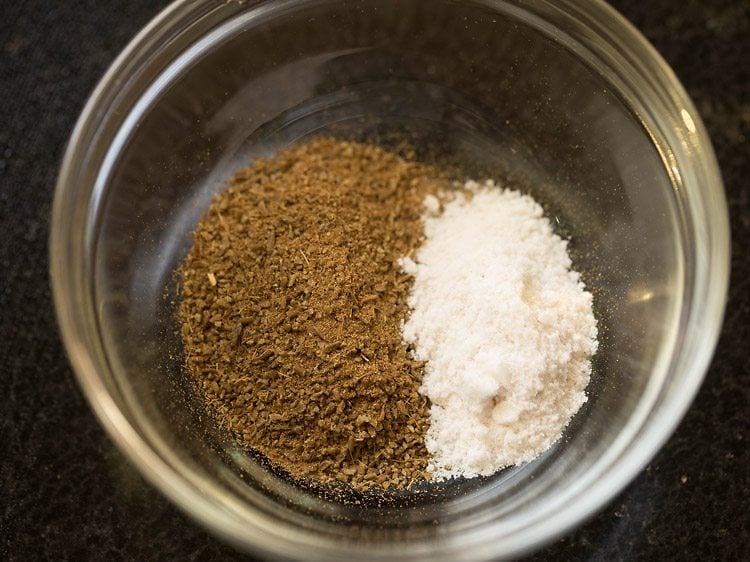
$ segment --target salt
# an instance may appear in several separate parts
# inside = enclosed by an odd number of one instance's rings
[[[590,376],[591,358],[597,348],[597,326],[592,310],[592,297],[572,268],[566,242],[555,234],[541,207],[531,198],[511,190],[502,190],[491,182],[480,185],[470,180],[465,185],[466,192],[442,203],[433,197],[424,203],[425,240],[414,258],[402,257],[400,267],[415,280],[409,297],[410,317],[402,324],[402,339],[413,347],[415,358],[426,362],[421,392],[431,400],[430,424],[425,443],[432,460],[428,468],[434,479],[492,474],[501,468],[530,461],[552,445],[587,398],[585,392]]]

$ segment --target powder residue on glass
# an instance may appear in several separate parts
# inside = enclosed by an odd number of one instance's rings
[[[260,453],[295,478],[348,485],[361,491],[375,487],[404,489],[421,480],[488,475],[504,467],[529,461],[555,442],[583,402],[596,346],[596,327],[590,296],[571,266],[566,247],[533,199],[488,183],[449,184],[441,168],[367,144],[318,137],[239,170],[225,191],[216,196],[195,230],[193,246],[180,269],[181,289],[179,317],[187,367],[217,419],[244,447]]]

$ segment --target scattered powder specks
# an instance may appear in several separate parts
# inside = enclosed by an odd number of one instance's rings
[[[555,235],[540,206],[530,197],[496,187],[491,181],[481,185],[471,181],[465,184],[466,191],[441,204],[434,196],[425,201],[424,224],[426,240],[413,258],[401,258],[401,268],[415,279],[408,303],[412,313],[402,326],[403,340],[413,346],[415,358],[426,362],[421,392],[432,401],[426,446],[432,460],[429,469],[436,479],[463,476],[490,475],[501,468],[529,461],[551,446],[583,403],[591,369],[590,359],[597,347],[597,331],[591,297],[572,268],[565,241]]]

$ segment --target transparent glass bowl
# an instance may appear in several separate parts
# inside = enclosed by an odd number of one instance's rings
[[[543,1],[291,0],[262,2],[176,1],[134,39],[96,88],[74,132],[62,166],[54,204],[51,244],[51,276],[61,332],[81,386],[106,429],[143,474],[186,512],[218,534],[253,552],[288,558],[474,560],[521,554],[567,531],[600,508],[631,480],[672,432],[700,385],[720,328],[728,276],[728,220],[720,177],[705,129],[677,79],[646,41],[607,5],[592,0]],[[358,137],[409,137],[418,146],[437,147],[476,178],[491,177],[534,195],[570,242],[574,261],[594,295],[601,336],[588,401],[557,445],[535,462],[487,478],[447,483],[420,495],[392,495],[382,504],[344,505],[293,486],[239,450],[197,403],[183,369],[174,316],[174,270],[188,250],[196,220],[236,167],[302,138],[319,132]]]

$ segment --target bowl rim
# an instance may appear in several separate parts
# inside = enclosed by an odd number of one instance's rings
[[[207,1],[177,0],[162,11],[135,36],[111,65],[90,96],[74,128],[62,161],[55,190],[50,237],[50,276],[57,318],[63,342],[79,384],[103,427],[125,455],[151,483],[186,513],[218,535],[247,550],[291,558],[303,551],[312,557],[332,554],[322,545],[296,544],[294,535],[281,533],[259,518],[255,531],[265,535],[265,544],[261,548],[247,528],[232,524],[223,505],[210,501],[197,485],[158,453],[121,412],[98,371],[97,363],[103,353],[86,327],[87,318],[95,314],[92,303],[81,303],[70,298],[83,276],[66,257],[76,252],[74,233],[81,237],[87,235],[71,227],[71,215],[68,203],[81,184],[78,179],[84,171],[90,148],[97,138],[115,90],[128,88],[122,79],[132,71],[140,53],[163,40],[191,18],[207,13],[213,4]],[[695,284],[691,298],[702,305],[703,315],[687,327],[686,339],[697,344],[689,349],[693,352],[683,363],[686,384],[663,405],[656,421],[643,428],[639,449],[623,453],[617,465],[576,501],[562,507],[556,518],[543,527],[533,526],[501,545],[504,550],[498,553],[498,545],[472,543],[472,557],[516,556],[541,546],[569,531],[593,515],[632,481],[674,431],[696,395],[712,357],[720,332],[729,279],[730,253],[728,213],[718,165],[705,127],[683,87],[665,61],[635,27],[602,0],[563,0],[552,6],[550,0],[540,0],[532,4],[551,10],[563,10],[585,21],[634,68],[663,88],[672,105],[681,108],[683,126],[676,133],[697,156],[706,185],[690,194],[692,198],[701,197],[694,218],[706,238],[706,250],[695,266],[702,281]],[[287,2],[246,2],[247,10]],[[489,6],[505,3],[501,0],[477,0]]]

